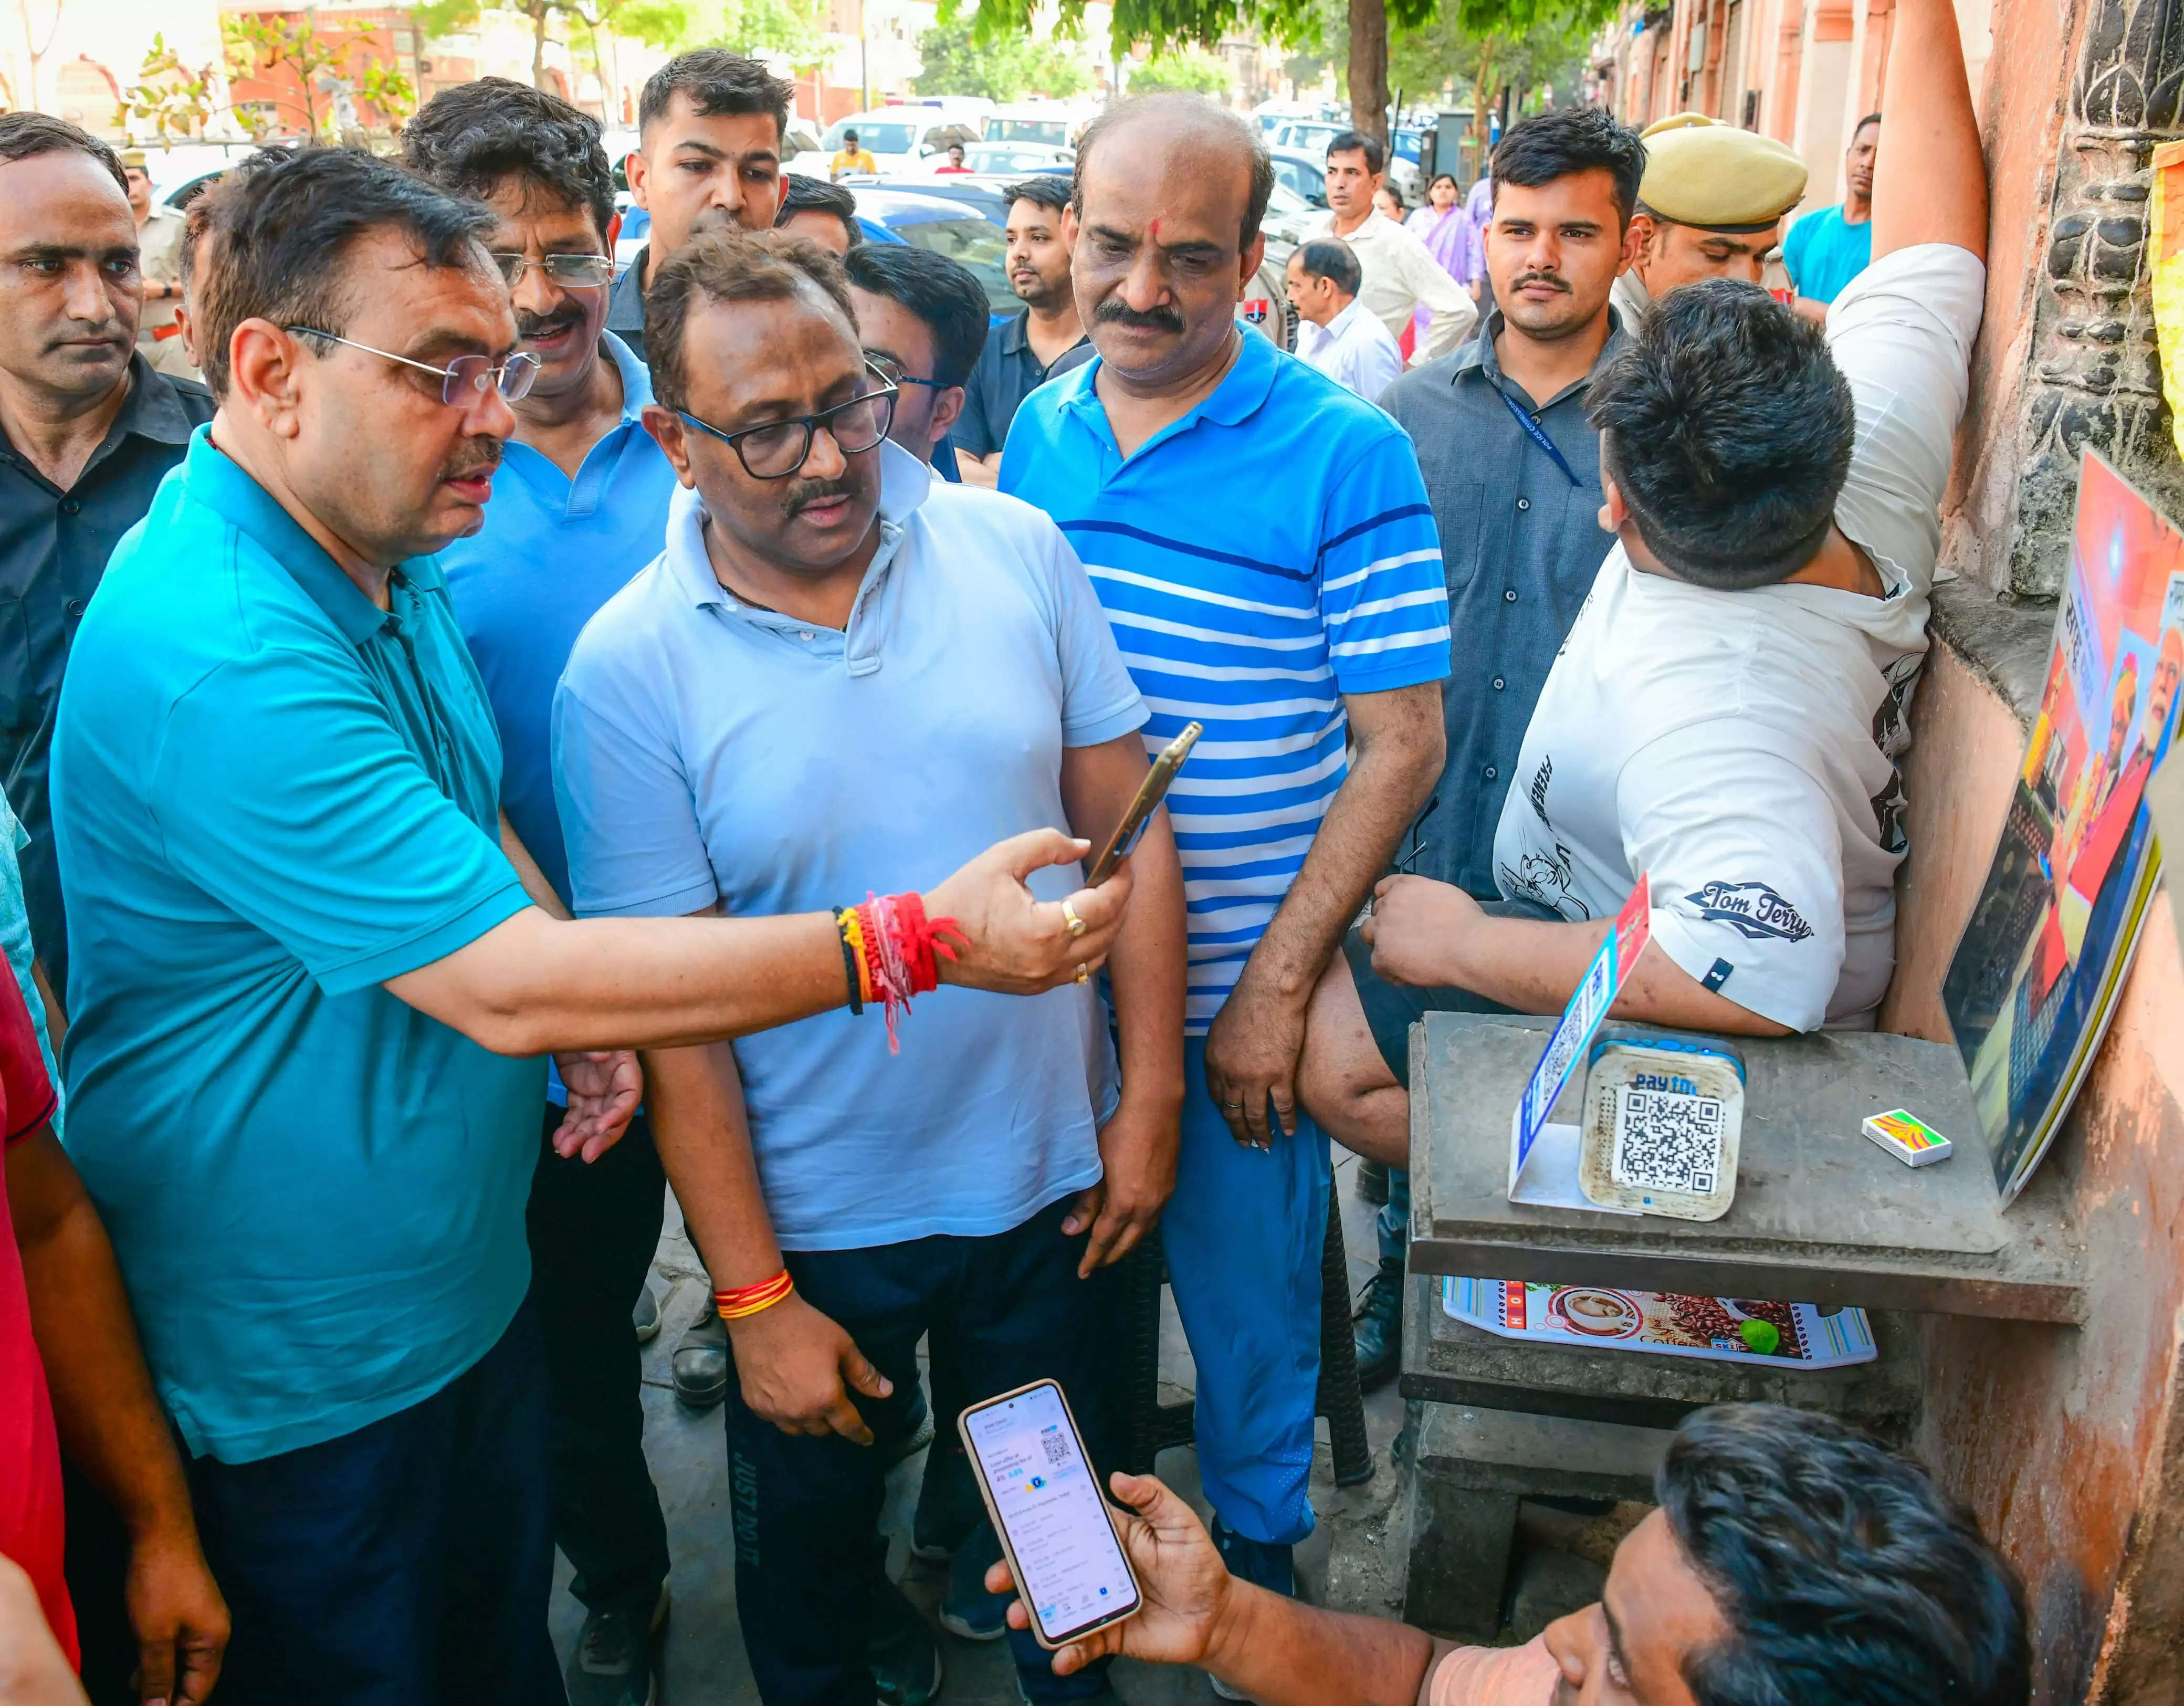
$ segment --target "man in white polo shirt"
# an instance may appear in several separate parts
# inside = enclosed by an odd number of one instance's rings
[[[1903,0],[1891,51],[1887,110],[1920,141],[1883,161],[1875,190],[1875,264],[1837,300],[1823,335],[1749,286],[1721,279],[1688,285],[1656,303],[1632,344],[1595,383],[1589,412],[1602,432],[1603,521],[1618,536],[1535,706],[1494,850],[1502,917],[1450,886],[1402,876],[1384,881],[1368,924],[1369,968],[1338,958],[1316,994],[1308,1063],[1390,1117],[1402,1107],[1406,1030],[1420,1011],[1490,1002],[1529,1013],[1562,1008],[1638,874],[1651,876],[1652,939],[1617,1011],[1656,1023],[1750,1034],[1870,1026],[1893,969],[1894,874],[1904,855],[1897,765],[1919,667],[1945,491],[1985,290],[1986,179],[1953,15],[1945,0]]]
[[[894,389],[865,359],[841,263],[808,240],[720,232],[666,260],[647,297],[655,401],[644,417],[679,476],[664,555],[607,602],[577,640],[554,710],[555,785],[580,915],[750,914],[856,904],[897,865],[946,868],[947,850],[1002,822],[1022,830],[1066,821],[1104,839],[1146,774],[1146,716],[1081,563],[1050,520],[1017,499],[948,487],[885,437]],[[1184,1084],[1184,936],[1182,878],[1164,817],[1135,853],[1135,905],[1110,962],[1122,1080],[1098,989],[1088,982],[1016,1004],[977,995],[935,1004],[904,1024],[821,1021],[764,1038],[646,1055],[656,1142],[715,1285],[733,1291],[788,1269],[796,1291],[776,1305],[730,1319],[733,1374],[726,1406],[742,1632],[766,1706],[881,1697],[897,1706],[928,1700],[939,1686],[939,1653],[874,1555],[886,1458],[869,1447],[883,1397],[915,1388],[920,1336],[944,1331],[967,1401],[1050,1375],[1068,1388],[1100,1460],[1110,1460],[1085,1276],[1130,1248],[1156,1218],[1173,1183]],[[1035,1698],[1056,1687],[1039,1651],[1022,1636],[1022,1686]],[[1032,876],[1034,890],[1061,894],[1073,879],[1061,870]]]

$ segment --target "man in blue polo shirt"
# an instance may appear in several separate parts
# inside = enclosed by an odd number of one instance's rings
[[[1018,500],[946,486],[886,433],[895,392],[865,351],[844,269],[815,243],[775,233],[705,237],[663,264],[649,298],[656,404],[646,413],[682,479],[662,556],[604,605],[578,639],[554,705],[556,774],[579,913],[610,917],[767,913],[836,901],[898,859],[916,862],[1056,817],[1104,837],[1145,780],[1145,709],[1078,560],[1049,519]],[[736,1379],[726,1404],[739,1618],[761,1697],[772,1706],[928,1699],[939,1686],[939,1648],[879,1569],[875,1533],[887,1461],[870,1444],[873,1369],[909,1389],[922,1334],[947,1343],[964,1402],[1050,1375],[1069,1389],[1101,1459],[1100,1338],[1085,1277],[1128,1251],[1157,1215],[1172,1176],[1183,1084],[1184,929],[1181,878],[1165,820],[1156,819],[1134,857],[1139,890],[1111,968],[1122,1082],[1102,1002],[1089,983],[1026,1002],[965,1001],[905,1025],[899,1055],[872,1025],[827,1017],[722,1045],[647,1052],[661,1151],[715,1283],[740,1288],[786,1267],[801,1291],[794,1302],[730,1323]],[[1022,1685],[1034,1698],[1086,1686],[1058,1681],[1027,1638]],[[692,1166],[726,1144],[749,1147],[733,1170]]]
[[[59,705],[53,783],[59,868],[73,900],[68,1147],[111,1234],[160,1397],[182,1436],[207,1554],[238,1631],[220,1690],[228,1706],[363,1706],[424,1699],[529,1706],[563,1692],[545,1624],[551,1577],[546,1385],[522,1217],[535,1162],[545,1054],[745,1034],[839,1006],[851,991],[832,918],[571,923],[530,904],[499,838],[499,741],[432,554],[477,526],[536,359],[518,349],[506,286],[481,241],[493,217],[358,149],[267,156],[209,192],[195,325],[218,411],[116,555],[81,627]],[[928,892],[930,912],[961,920],[967,940],[949,981],[1037,992],[1102,959],[1128,882],[1068,896],[1081,931],[1021,886],[1035,867],[1081,858],[1085,845],[1049,828],[997,848]],[[628,1055],[560,1053],[571,1105],[558,1143],[593,1159],[618,1136],[640,1094]]]
[[[440,92],[404,130],[405,164],[441,188],[483,202],[496,216],[487,242],[510,281],[521,347],[541,360],[531,393],[512,405],[516,421],[482,529],[441,554],[456,614],[493,706],[503,747],[500,807],[552,890],[537,899],[569,904],[566,859],[552,789],[549,723],[554,689],[577,633],[601,605],[657,553],[676,480],[640,418],[652,391],[644,363],[604,327],[612,271],[613,180],[597,121],[554,95],[507,80],[488,77]],[[643,1706],[653,1690],[650,1635],[666,1614],[666,1525],[644,1452],[639,1340],[657,1332],[660,1315],[646,1281],[664,1217],[665,1180],[646,1114],[638,1112],[620,1145],[589,1166],[553,1148],[566,1096],[551,1074],[527,1215],[534,1282],[554,1393],[554,1538],[576,1569],[571,1589],[588,1614],[566,1677],[572,1706]],[[725,1384],[724,1354],[704,1359],[720,1365],[699,1398],[714,1399]],[[677,1375],[699,1358],[680,1354]]]
[[[1177,1185],[1162,1226],[1171,1281],[1198,1366],[1197,1436],[1201,1474],[1230,1569],[1262,1585],[1290,1590],[1290,1547],[1313,1525],[1307,1495],[1320,1334],[1319,1272],[1329,1171],[1326,1137],[1296,1114],[1295,1082],[1310,988],[1441,770],[1444,741],[1437,683],[1449,672],[1448,609],[1435,527],[1411,442],[1384,415],[1234,324],[1234,302],[1258,265],[1272,167],[1254,128],[1198,97],[1159,95],[1110,108],[1081,142],[1070,219],[1078,304],[1100,359],[1036,391],[1019,411],[1003,458],[1001,486],[1052,514],[1083,556],[1152,716],[1145,739],[1165,743],[1190,718],[1207,731],[1169,797],[1190,904],[1189,1092]]]

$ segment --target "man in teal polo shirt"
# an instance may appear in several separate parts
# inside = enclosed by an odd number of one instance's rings
[[[522,1224],[549,1049],[559,1056],[571,1103],[556,1142],[593,1159],[617,1138],[640,1094],[633,1059],[612,1049],[744,1034],[844,1002],[847,961],[833,918],[560,922],[531,904],[499,843],[499,741],[432,554],[477,526],[534,360],[518,351],[507,287],[482,242],[492,216],[359,151],[315,149],[264,159],[210,192],[195,322],[218,413],[115,557],[81,631],[59,711],[53,784],[60,870],[74,899],[69,1148],[111,1231],[160,1396],[182,1435],[207,1551],[237,1628],[220,1698],[231,1703],[536,1702],[561,1696],[544,1617],[550,1577],[544,1381]],[[1002,845],[927,894],[928,914],[960,919],[966,943],[949,980],[1028,994],[1099,965],[1119,921],[1128,882],[1038,904],[1021,880],[1035,867],[1081,858],[1086,844],[1044,830]]]
[[[659,550],[677,478],[640,417],[653,393],[645,365],[606,329],[615,188],[598,121],[554,95],[505,79],[485,78],[443,91],[420,110],[404,131],[404,164],[444,190],[484,202],[496,217],[487,242],[509,278],[521,346],[542,361],[530,393],[512,405],[516,421],[482,528],[440,555],[455,611],[495,715],[504,752],[500,808],[563,907],[571,902],[568,869],[551,775],[550,713],[555,684],[582,627]],[[666,1615],[668,1558],[665,1522],[644,1456],[640,1341],[660,1327],[647,1277],[661,1229],[666,1183],[647,1115],[640,1111],[616,1148],[589,1167],[553,1147],[566,1094],[550,1075],[526,1219],[554,1402],[554,1540],[576,1570],[571,1586],[588,1613],[566,1678],[573,1706],[644,1706],[653,1686],[650,1636]],[[726,1388],[725,1351],[714,1351],[710,1393]],[[677,1352],[677,1387],[696,1353]]]

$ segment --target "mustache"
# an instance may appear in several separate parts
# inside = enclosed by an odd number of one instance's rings
[[[584,317],[583,309],[574,304],[568,304],[551,314],[538,315],[519,310],[516,315],[519,338],[526,340],[552,335],[566,329],[580,328]]]
[[[1185,330],[1184,322],[1179,312],[1172,307],[1160,306],[1142,311],[1134,309],[1119,298],[1111,297],[1098,305],[1094,315],[1095,323],[1120,325],[1142,329],[1159,330],[1180,334]]]
[[[1557,273],[1533,270],[1523,273],[1512,282],[1510,287],[1513,293],[1531,283],[1541,283],[1563,293],[1571,293],[1573,287]]]
[[[465,479],[497,471],[504,458],[504,443],[498,438],[486,438],[472,441],[465,449],[451,458],[444,466],[441,478],[444,480]]]
[[[855,494],[850,482],[845,479],[800,479],[792,481],[783,499],[783,514],[792,518],[816,504],[838,498],[854,499]]]

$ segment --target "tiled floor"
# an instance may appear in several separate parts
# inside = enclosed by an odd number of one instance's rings
[[[674,1608],[665,1645],[664,1706],[756,1706],[757,1698],[737,1624],[722,1425],[718,1410],[694,1415],[674,1397],[668,1369],[674,1346],[710,1296],[671,1201],[670,1225],[655,1262],[654,1285],[663,1302],[663,1329],[646,1356],[647,1452],[669,1526]],[[1312,1493],[1321,1527],[1299,1550],[1299,1570],[1308,1597],[1358,1609],[1387,1610],[1387,1547],[1379,1544],[1395,1479],[1387,1454],[1401,1421],[1401,1404],[1391,1384],[1367,1399],[1368,1428],[1379,1467],[1373,1480],[1359,1489],[1335,1490],[1323,1440],[1315,1463]],[[948,1676],[943,1698],[953,1706],[1003,1706],[1017,1699],[1006,1643],[970,1644],[941,1633]],[[938,1601],[942,1569],[910,1557],[906,1533],[924,1460],[920,1453],[894,1470],[882,1526],[891,1536],[890,1567],[928,1612]],[[1125,1664],[1115,1673],[1116,1691],[1131,1706],[1201,1705],[1215,1698],[1200,1673]],[[1353,1281],[1361,1289],[1374,1268],[1373,1210],[1355,1198],[1355,1158],[1339,1148],[1336,1174]],[[1186,1393],[1194,1383],[1189,1352],[1171,1305],[1162,1330],[1162,1379]],[[566,1658],[582,1622],[582,1608],[567,1595],[566,1564],[557,1581],[553,1630]],[[1184,1447],[1163,1454],[1158,1473],[1195,1503],[1200,1502],[1194,1452]]]

